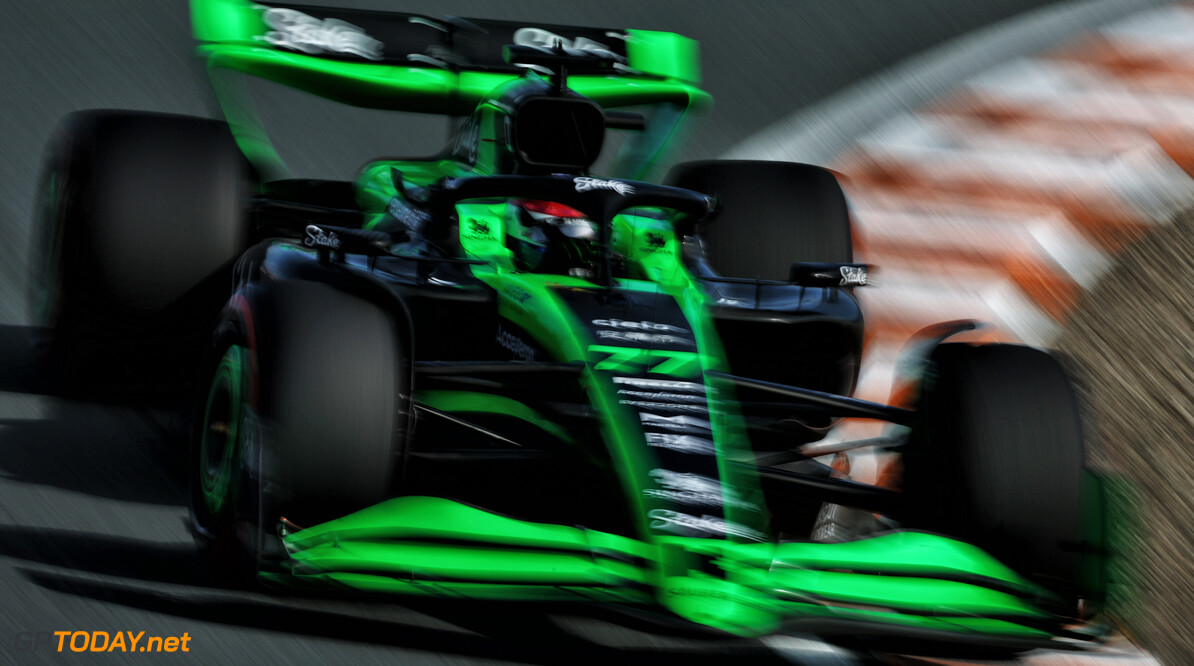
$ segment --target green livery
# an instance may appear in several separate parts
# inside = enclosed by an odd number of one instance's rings
[[[1103,544],[1097,485],[1085,468],[1076,397],[1055,359],[1024,347],[943,342],[973,324],[954,322],[923,331],[899,367],[905,404],[885,405],[856,399],[865,323],[856,290],[867,285],[867,266],[854,262],[849,210],[835,173],[803,164],[721,161],[676,164],[660,184],[645,180],[691,112],[707,107],[695,41],[667,32],[452,18],[230,0],[191,0],[194,33],[227,122],[128,112],[81,112],[64,123],[63,148],[51,154],[41,216],[47,269],[35,280],[56,345],[80,385],[106,372],[70,364],[89,351],[165,339],[169,353],[145,354],[144,373],[204,367],[195,407],[189,467],[192,527],[209,562],[272,585],[336,587],[361,592],[466,599],[591,602],[660,610],[678,623],[741,637],[810,632],[829,640],[900,639],[901,649],[945,644],[1014,650],[1095,645],[1102,635]],[[247,74],[351,105],[454,116],[444,152],[426,159],[381,159],[365,164],[351,181],[289,179],[242,86]],[[842,479],[823,456],[866,446],[901,452],[902,491]],[[822,441],[843,417],[888,421],[885,437],[863,443]],[[109,258],[109,247],[144,249]]]

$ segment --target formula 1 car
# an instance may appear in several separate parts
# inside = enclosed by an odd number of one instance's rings
[[[916,400],[889,406],[853,398],[865,332],[856,290],[867,285],[867,265],[854,263],[848,207],[835,173],[811,165],[707,160],[675,166],[661,185],[642,180],[689,111],[710,103],[699,87],[695,42],[674,34],[249,3],[242,0],[192,0],[194,29],[228,122],[120,111],[83,112],[67,118],[49,153],[40,211],[45,269],[35,281],[36,301],[54,337],[48,357],[80,388],[162,380],[200,368],[190,471],[193,527],[207,556],[271,584],[329,586],[384,593],[472,599],[593,601],[654,608],[679,621],[747,637],[784,632],[1020,649],[1095,643],[1103,557],[1094,478],[1085,471],[1077,400],[1059,364],[1044,352],[1015,345],[942,343],[968,322],[927,330],[903,362]],[[236,82],[241,72],[352,105],[458,116],[448,149],[429,159],[376,159],[349,182],[278,178],[282,166]],[[893,425],[881,444],[903,451],[903,492],[837,478],[812,446],[841,418],[879,419]],[[825,505],[854,507],[869,528],[826,536],[816,520]],[[593,172],[608,135],[625,135],[606,175]]]

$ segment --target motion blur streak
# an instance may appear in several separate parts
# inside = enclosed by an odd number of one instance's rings
[[[1117,22],[1078,42],[1035,57],[1013,61],[972,78],[955,93],[920,110],[899,117],[857,143],[835,166],[850,176],[865,259],[882,267],[879,282],[908,295],[894,299],[889,292],[869,296],[875,360],[888,357],[910,332],[934,320],[971,315],[1001,323],[998,335],[1040,345],[1051,342],[1083,293],[1110,267],[1109,257],[1194,200],[1194,183],[1185,172],[1194,155],[1171,137],[1194,122],[1194,9],[1174,5]],[[949,293],[942,307],[915,307],[923,290]]]
[[[1174,5],[1137,13],[1034,56],[1019,58],[973,75],[950,93],[915,110],[899,114],[851,144],[833,163],[845,175],[856,218],[860,260],[875,264],[875,290],[862,292],[871,334],[860,395],[874,401],[888,398],[894,359],[911,334],[930,322],[971,317],[997,324],[971,337],[1018,340],[1044,347],[1054,342],[1082,297],[1113,266],[1116,254],[1194,202],[1194,89],[1194,7]],[[867,429],[854,423],[852,437]]]
[[[1097,443],[1090,456],[1097,467],[1132,480],[1137,491],[1113,491],[1116,515],[1138,550],[1142,596],[1120,607],[1130,626],[1167,663],[1190,663],[1191,649],[1186,609],[1194,589],[1189,570],[1189,524],[1194,518],[1187,491],[1193,477],[1188,448],[1191,392],[1189,319],[1194,156],[1194,5],[1174,4],[1118,19],[1090,33],[969,76],[947,94],[891,118],[838,152],[833,166],[846,175],[857,224],[861,260],[877,265],[874,290],[863,292],[871,333],[860,395],[877,401],[887,398],[896,354],[912,332],[933,320],[973,318],[995,321],[996,327],[972,335],[1060,347],[1083,377],[1099,413],[1091,428]],[[881,478],[885,467],[862,458],[853,465],[855,478]],[[832,437],[851,439],[875,434],[869,424],[849,423]],[[1103,663],[1056,655],[1036,655],[1026,663]],[[1108,655],[1106,663],[1158,663],[1150,657],[1130,654]]]

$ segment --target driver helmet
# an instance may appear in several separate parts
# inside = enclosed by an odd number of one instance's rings
[[[522,271],[568,275],[592,280],[596,273],[596,265],[600,258],[600,232],[599,225],[574,208],[554,202],[531,200],[512,200],[509,205],[511,209],[510,222],[507,226],[507,246],[513,251],[517,268]]]

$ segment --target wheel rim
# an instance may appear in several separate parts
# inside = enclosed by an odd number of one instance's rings
[[[215,516],[224,513],[231,502],[235,489],[240,451],[240,432],[244,413],[242,399],[244,360],[244,349],[233,345],[225,353],[216,369],[207,398],[201,435],[199,458],[199,473],[204,504],[209,514]]]

